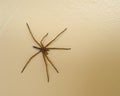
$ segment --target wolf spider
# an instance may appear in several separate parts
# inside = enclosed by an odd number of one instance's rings
[[[34,46],[32,47],[38,50],[38,52],[37,52],[29,58],[22,70],[21,73],[23,73],[25,69],[32,59],[36,56],[41,52],[45,63],[47,77],[47,81],[49,82],[49,78],[48,65],[47,60],[55,70],[58,74],[60,72],[58,70],[49,58],[48,55],[48,51],[53,50],[69,50],[72,48],[62,48],[48,47],[51,43],[52,45],[52,42],[56,40],[61,34],[67,30],[67,28],[66,28],[61,32],[53,39],[47,44],[45,45],[44,46],[43,41],[48,35],[48,33],[43,36],[40,42],[37,41],[33,35],[31,30],[27,22],[26,25],[32,38],[34,41],[35,43],[36,41],[36,44],[40,47]]]

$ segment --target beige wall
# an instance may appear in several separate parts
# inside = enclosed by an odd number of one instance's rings
[[[0,96],[120,96],[120,34],[120,0],[20,0],[0,0]],[[30,56],[37,51],[31,47],[35,44],[32,39],[25,24],[28,21],[37,40],[40,40],[44,34],[48,32],[49,35],[45,42],[46,43],[50,40],[66,27],[69,29],[58,39],[50,46],[63,47],[69,47],[73,48],[69,51],[53,51],[49,52],[51,59],[60,71],[60,75],[56,73],[51,66],[49,66],[50,80],[47,84],[46,78],[45,67],[42,56],[40,55],[35,58],[31,61],[29,65],[23,74],[19,73]]]

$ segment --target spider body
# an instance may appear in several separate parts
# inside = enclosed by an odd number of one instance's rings
[[[42,55],[45,63],[47,78],[48,83],[49,81],[49,76],[48,67],[48,63],[46,62],[49,62],[53,68],[54,68],[57,73],[59,73],[59,71],[58,70],[49,58],[48,55],[48,51],[53,50],[69,50],[72,48],[60,48],[52,47],[48,47],[51,43],[52,45],[52,42],[56,40],[56,38],[60,36],[61,34],[67,30],[67,28],[66,28],[61,32],[53,39],[45,45],[43,44],[43,40],[48,36],[48,32],[45,36],[44,35],[40,42],[37,41],[33,35],[31,30],[27,22],[26,24],[28,29],[31,36],[34,41],[39,47],[35,46],[32,47],[38,50],[38,52],[37,52],[29,58],[22,70],[21,73],[23,73],[25,69],[33,58],[39,54],[42,53]]]
[[[32,47],[42,52],[43,53],[47,54],[48,56],[48,52],[50,50],[44,47],[40,47],[42,48],[35,46]]]

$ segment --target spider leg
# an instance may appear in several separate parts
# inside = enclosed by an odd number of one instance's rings
[[[67,30],[67,28],[66,28],[61,32],[52,40],[48,43],[45,47],[49,46],[52,42],[56,40],[61,34]]]
[[[48,33],[46,33],[41,40],[40,43],[42,46],[43,47],[44,47],[43,42],[43,41],[48,35]]]
[[[23,68],[21,72],[22,74],[23,72],[28,65],[31,60],[37,55],[42,51],[40,51],[36,53],[32,56],[31,56]]]
[[[41,46],[38,41],[37,41],[33,35],[31,30],[27,22],[26,25],[28,29],[30,34],[33,39],[37,44],[38,45],[41,47]]]
[[[55,50],[71,50],[71,48],[56,48],[52,47],[54,48],[48,48],[46,49]]]
[[[36,46],[33,46],[33,48],[40,50],[41,50],[41,48]]]
[[[41,40],[41,43],[48,35],[48,33],[46,33]]]
[[[58,70],[55,66],[46,54],[45,55],[45,56],[49,62],[56,71],[58,74],[59,72]]]
[[[47,77],[47,81],[49,82],[49,77],[48,66],[44,53],[42,53],[45,64]]]

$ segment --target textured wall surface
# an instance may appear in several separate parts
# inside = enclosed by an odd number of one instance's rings
[[[0,0],[0,96],[120,96],[120,47],[120,0]],[[41,54],[32,60],[22,75],[20,72],[30,56],[34,54],[37,51],[31,47],[34,45],[36,45],[31,38],[25,23],[28,22],[36,38],[40,41],[43,35],[48,32],[49,34],[44,43],[46,43],[53,38],[62,30],[67,27],[68,29],[63,35],[54,42],[51,46],[60,47],[69,47],[73,48],[69,51],[50,51],[49,55],[51,59],[54,63],[60,72],[58,75],[49,64],[50,83],[47,83],[46,76],[45,65]]]

